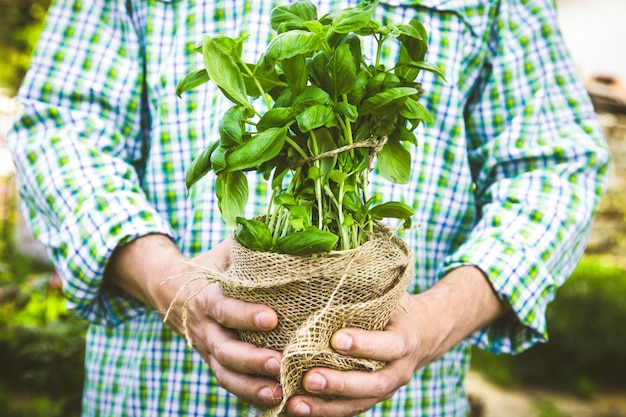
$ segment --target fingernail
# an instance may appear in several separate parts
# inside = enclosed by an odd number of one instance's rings
[[[321,374],[314,373],[306,377],[306,387],[308,391],[318,392],[323,390],[326,385],[326,380]]]
[[[294,414],[302,416],[307,416],[309,415],[311,411],[309,406],[305,403],[303,402],[299,402],[295,407],[293,411]]]
[[[278,400],[280,400],[279,394],[276,390],[269,387],[264,387],[259,391],[258,396],[261,401],[270,402],[274,402]]]
[[[272,319],[270,315],[266,312],[264,311],[257,314],[254,319],[255,325],[261,329],[266,330],[270,330],[273,326]]]
[[[333,338],[333,346],[334,346],[336,350],[343,351],[347,351],[351,348],[352,344],[353,341],[351,336],[345,333],[337,333]]]
[[[280,373],[280,363],[274,358],[269,358],[265,363],[264,368],[265,366],[265,371],[271,375],[279,375]]]

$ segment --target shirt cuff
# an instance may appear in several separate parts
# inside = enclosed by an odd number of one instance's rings
[[[122,290],[103,281],[104,269],[114,250],[120,245],[145,235],[159,233],[174,239],[172,228],[142,196],[129,192],[117,192],[113,194],[92,196],[83,202],[80,209],[71,217],[67,217],[61,226],[59,239],[60,245],[53,252],[54,263],[63,281],[63,289],[69,309],[92,323],[113,326],[144,313],[147,307]]]
[[[498,353],[517,354],[540,342],[546,342],[548,338],[545,315],[547,305],[553,300],[556,289],[555,281],[538,255],[532,248],[525,247],[493,237],[471,239],[461,246],[456,252],[445,259],[441,277],[453,269],[466,265],[476,266],[483,271],[495,292],[504,303],[509,306],[510,313],[469,337],[475,345],[483,349]]]

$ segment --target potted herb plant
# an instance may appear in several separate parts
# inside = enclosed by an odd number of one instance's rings
[[[205,36],[198,50],[204,57],[205,67],[188,74],[177,86],[178,95],[212,80],[233,104],[221,117],[219,136],[193,160],[186,174],[188,189],[211,170],[216,174],[215,191],[222,216],[235,230],[229,271],[207,277],[218,282],[226,295],[274,307],[280,320],[276,329],[268,333],[239,332],[243,340],[282,351],[281,378],[285,400],[301,390],[301,377],[306,370],[318,365],[342,369],[381,369],[382,362],[341,356],[330,348],[329,341],[334,332],[345,325],[382,330],[414,274],[411,249],[379,222],[386,218],[398,218],[404,228],[411,225],[412,208],[401,201],[379,202],[380,197],[368,193],[369,176],[373,169],[385,179],[397,183],[408,183],[412,156],[407,147],[418,145],[413,130],[421,123],[431,121],[430,114],[418,101],[424,90],[415,80],[422,69],[442,75],[437,67],[424,61],[427,48],[427,34],[419,21],[382,25],[373,18],[378,1],[367,1],[334,14],[319,17],[314,3],[302,0],[274,8],[270,24],[276,34],[256,64],[242,61],[245,37]],[[272,188],[266,212],[254,218],[243,218],[248,196],[247,172],[257,172]],[[384,42],[399,42],[399,53],[392,69],[380,63]],[[361,40],[366,37],[373,39],[377,52],[371,61],[365,59]]]

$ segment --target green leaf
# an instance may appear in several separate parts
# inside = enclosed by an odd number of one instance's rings
[[[226,36],[219,36],[213,37],[213,41],[217,43],[218,45],[238,62],[240,62],[239,59],[242,55],[243,51],[243,44],[247,36],[244,32],[239,37],[233,38]]]
[[[338,33],[343,33],[356,32],[363,28],[367,27],[370,23],[378,4],[378,0],[372,1],[365,0],[361,2],[354,8],[348,8],[341,12],[333,21],[331,27],[331,31]]]
[[[278,61],[284,60],[299,55],[307,55],[317,51],[323,48],[319,35],[308,31],[300,30],[291,30],[293,31],[284,32],[275,37],[270,43],[265,52],[260,59],[260,64],[267,68],[272,66]]]
[[[294,218],[290,218],[289,221],[289,225],[296,231],[301,231],[305,229],[304,221],[302,219]]]
[[[443,80],[447,82],[447,81],[443,72],[440,68],[433,64],[425,61],[416,61],[414,62],[409,62],[402,64],[404,65],[413,68],[425,70],[436,74],[440,76]]]
[[[284,193],[275,197],[274,202],[275,204],[280,205],[297,205],[297,203],[295,199],[291,194]]]
[[[291,89],[287,88],[283,88],[277,96],[271,96],[275,99],[274,107],[284,107],[288,108],[292,106],[294,99],[294,95]]]
[[[410,62],[423,61],[428,47],[427,38],[427,34],[422,24],[418,21],[414,19],[408,24],[395,25],[401,34],[397,37],[401,43],[399,56],[395,70],[395,73],[406,80],[411,81],[415,79],[419,72],[419,68],[402,65]]]
[[[407,24],[398,24],[394,26],[399,30],[400,34],[398,38],[410,58],[415,61],[422,61],[425,57],[428,45],[428,40],[426,32],[423,26],[419,21],[413,19]]]
[[[335,246],[338,240],[337,236],[330,232],[320,230],[314,227],[310,227],[302,231],[288,234],[278,239],[276,246],[278,250],[282,253],[294,255],[304,255],[316,253],[330,252]]]
[[[400,51],[396,65],[394,69],[394,73],[399,77],[409,82],[414,81],[420,72],[420,68],[414,68],[408,65],[409,63],[414,62],[412,58],[404,45],[400,45]]]
[[[336,113],[347,118],[351,122],[357,121],[358,116],[358,111],[357,107],[349,103],[345,102],[338,102],[334,108]]]
[[[382,149],[377,155],[377,168],[380,175],[391,182],[399,184],[404,184],[408,183],[410,175],[411,159],[410,153],[403,147],[401,143],[394,141],[388,141]]]
[[[240,145],[242,141],[243,131],[242,120],[246,119],[244,117],[246,108],[240,105],[236,105],[227,110],[222,117],[219,124],[220,144],[227,149]]]
[[[307,178],[312,180],[315,181],[323,177],[323,173],[322,172],[317,166],[314,165],[309,167],[307,174]]]
[[[288,84],[295,94],[299,94],[306,88],[308,79],[308,73],[306,67],[305,59],[303,55],[296,55],[296,56],[282,60],[280,64],[281,69],[282,69]]]
[[[270,22],[271,28],[275,31],[279,33],[289,30],[301,28],[305,22],[310,21],[317,20],[317,9],[315,5],[308,1],[297,1],[292,3],[276,7],[271,11]]]
[[[327,51],[323,50],[316,53],[310,58],[306,59],[306,65],[310,76],[313,81],[312,84],[317,87],[321,88],[326,91],[332,91],[330,76],[327,69],[330,61],[330,55]]]
[[[186,186],[187,190],[200,179],[208,173],[212,168],[211,159],[211,155],[219,145],[219,141],[215,141],[203,150],[192,162],[186,172]]]
[[[331,46],[336,49],[343,45],[348,45],[350,51],[353,59],[355,68],[359,70],[363,61],[361,38],[357,35],[353,33],[343,34],[333,33],[329,36],[328,41]]]
[[[417,139],[416,139],[415,135],[412,130],[410,130],[404,126],[398,124],[395,129],[389,136],[389,140],[397,141],[402,142],[408,142],[416,146],[418,145]]]
[[[291,124],[295,121],[291,108],[287,107],[274,107],[266,112],[261,118],[257,125],[258,131],[265,130],[272,127],[278,128],[282,128],[287,126]]]
[[[374,125],[374,129],[372,133],[372,137],[378,137],[389,136],[394,130],[396,126],[395,117],[394,115],[397,110],[395,107],[392,115],[387,117],[381,117],[377,124]],[[383,113],[384,115],[388,113]],[[396,104],[399,106],[399,103]]]
[[[430,72],[434,73],[438,75],[446,82],[447,82],[443,70],[434,64],[429,62],[423,61],[419,61],[421,62],[417,62],[410,64],[417,67]]]
[[[308,29],[310,31],[317,34],[322,34],[324,31],[325,27],[320,21],[316,20],[310,20],[312,21],[307,21],[302,24],[302,28]]]
[[[318,87],[312,86],[308,86],[305,90],[296,97],[294,101],[293,108],[295,113],[299,113],[305,110],[309,107],[315,105],[330,105],[331,101],[329,96],[327,92],[322,89]]]
[[[412,87],[394,87],[378,93],[364,101],[361,106],[360,113],[362,115],[375,114],[387,114],[391,112],[399,110],[407,99],[412,95],[417,95],[418,91]]]
[[[249,220],[242,217],[237,217],[236,220],[238,227],[235,233],[236,240],[246,247],[252,250],[270,252],[273,248],[272,236],[268,226],[265,222],[258,220]]]
[[[329,175],[329,178],[334,182],[338,184],[344,183],[348,176],[347,174],[339,170],[332,170]]]
[[[350,227],[356,223],[355,219],[350,213],[346,213],[344,216],[344,219],[342,225],[344,227]]]
[[[246,87],[240,70],[233,56],[226,50],[222,47],[221,43],[207,35],[204,35],[202,47],[205,67],[209,77],[213,80],[229,100],[233,102],[247,107],[251,107],[247,99]]]
[[[303,206],[297,204],[291,205],[293,204],[285,204],[284,207],[289,210],[291,220],[298,220],[304,227],[308,227],[312,225],[310,212]]]
[[[281,150],[285,142],[287,130],[286,128],[270,128],[253,136],[226,154],[225,162],[227,171],[239,171],[253,168],[275,157]]]
[[[414,214],[414,210],[406,204],[401,202],[386,202],[375,206],[370,209],[370,214],[375,218],[381,219],[382,218],[389,218],[406,219],[410,217]]]
[[[242,217],[248,198],[248,184],[247,179],[244,173],[240,171],[222,172],[218,174],[215,184],[215,191],[218,202],[218,206],[225,222],[231,226],[236,226],[237,222],[237,217]]]
[[[211,154],[210,160],[212,169],[217,173],[222,172],[226,167],[226,155],[227,149],[219,145]]]
[[[349,102],[354,103],[360,103],[366,95],[367,90],[367,86],[371,76],[368,71],[363,70],[358,72],[357,78],[356,80],[354,89],[348,95]]]
[[[434,120],[432,116],[424,106],[411,98],[409,98],[404,104],[401,108],[399,114],[407,119],[420,120],[424,121],[428,123],[433,123]]]
[[[176,94],[180,97],[183,93],[192,89],[209,81],[210,79],[205,68],[198,70],[194,71],[188,74],[181,80],[179,82],[176,88]]]
[[[383,91],[393,88],[400,87],[402,86],[402,80],[396,75],[392,73],[386,72],[378,72],[367,80],[366,92],[368,96],[372,96]]]
[[[352,55],[349,44],[343,44],[336,49],[329,63],[330,64],[328,70],[334,93],[336,97],[349,93],[354,89],[356,81],[356,68],[353,55]]]
[[[363,203],[356,192],[351,191],[344,194],[343,202],[343,206],[349,211],[355,214],[360,214],[364,207]]]
[[[296,115],[296,119],[298,124],[299,129],[303,132],[307,132],[320,127],[329,125],[334,119],[335,115],[331,107],[324,105],[313,105],[308,107],[303,111]]]

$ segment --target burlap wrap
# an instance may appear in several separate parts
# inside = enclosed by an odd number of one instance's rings
[[[219,280],[220,287],[227,296],[273,307],[278,315],[278,326],[270,332],[260,332],[240,331],[240,338],[259,347],[270,348],[283,352],[280,381],[283,391],[284,400],[280,406],[263,412],[264,416],[278,416],[289,397],[302,391],[301,379],[305,372],[314,367],[325,367],[340,370],[380,370],[385,364],[379,361],[349,357],[339,354],[330,347],[330,340],[334,332],[343,327],[356,327],[371,330],[383,330],[414,274],[412,253],[404,241],[385,230],[378,233],[375,238],[367,242],[357,249],[314,256],[298,256],[254,251],[246,248],[233,239],[230,268]]]

